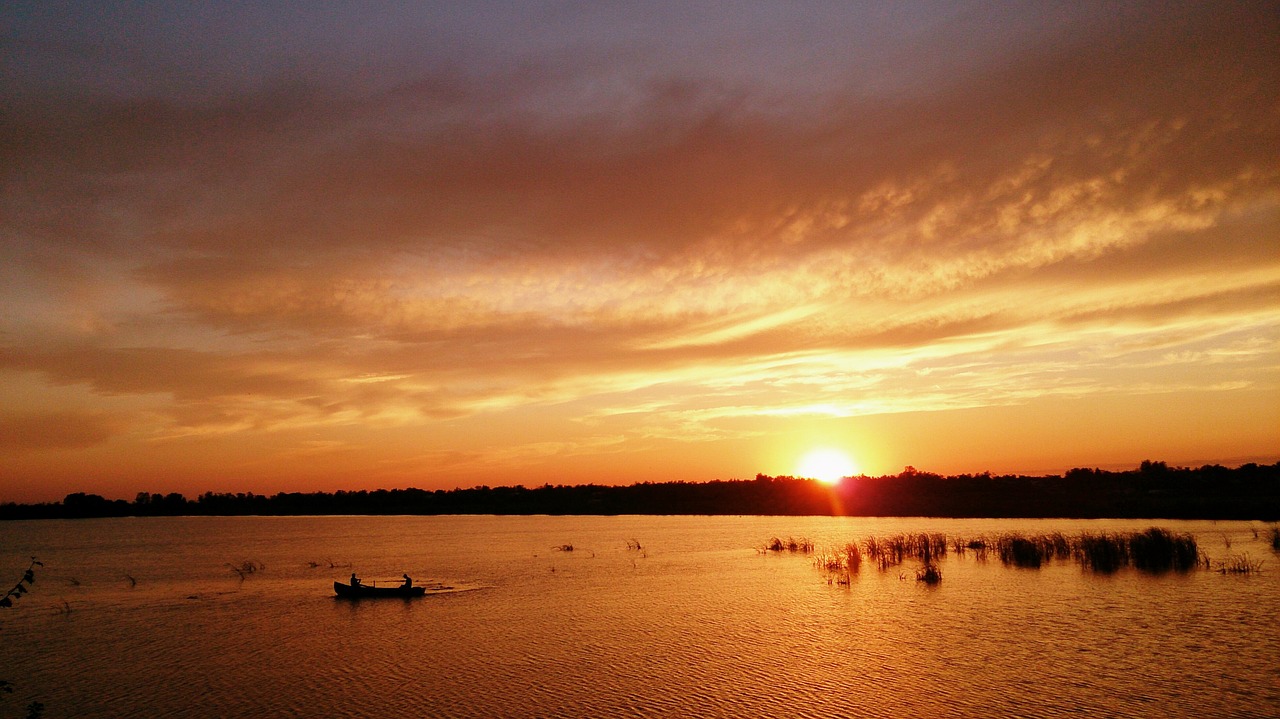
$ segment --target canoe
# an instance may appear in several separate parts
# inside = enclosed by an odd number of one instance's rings
[[[338,597],[349,598],[395,598],[422,597],[425,593],[425,587],[415,586],[407,588],[398,585],[381,587],[362,584],[354,587],[349,584],[334,581],[334,591]]]

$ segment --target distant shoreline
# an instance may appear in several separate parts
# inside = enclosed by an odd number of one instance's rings
[[[218,516],[435,515],[458,514],[515,515],[728,515],[1004,518],[1228,519],[1280,521],[1280,462],[1270,465],[1246,464],[1234,469],[1212,464],[1197,468],[1168,467],[1165,463],[1146,461],[1136,470],[1117,472],[1080,467],[1059,476],[992,475],[988,473],[944,476],[909,468],[898,475],[849,477],[832,486],[808,479],[759,475],[753,480],[643,483],[621,486],[596,485],[488,486],[449,490],[391,489],[262,495],[207,492],[192,500],[176,493],[164,495],[141,492],[131,501],[83,493],[68,494],[61,502],[28,504],[0,503],[0,520],[162,516]]]

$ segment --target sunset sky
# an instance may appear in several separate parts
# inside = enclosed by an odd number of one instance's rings
[[[1274,3],[800,3],[676,2],[239,3],[5,3],[0,93],[0,501],[48,501],[77,490],[130,499],[138,492],[244,492],[723,479],[795,473],[811,449],[837,449],[868,475],[902,471],[1059,473],[1074,466],[1132,468],[1145,458],[1192,466],[1280,460],[1280,15]]]

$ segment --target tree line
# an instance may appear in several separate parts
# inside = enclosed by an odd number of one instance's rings
[[[536,514],[567,515],[763,515],[906,516],[1016,518],[1086,518],[1253,519],[1280,522],[1280,462],[1271,465],[1247,464],[1234,468],[1211,464],[1197,468],[1170,467],[1164,462],[1144,461],[1138,469],[1118,472],[1076,467],[1060,476],[968,474],[945,476],[908,467],[898,475],[849,477],[832,487],[803,477],[757,475],[753,480],[643,482],[626,486],[597,485],[485,486],[449,490],[395,489],[324,492],[283,492],[272,495],[206,492],[191,500],[180,494],[138,493],[132,501],[79,492],[67,495],[61,502],[28,504],[0,503],[0,519],[86,518],[132,516]]]

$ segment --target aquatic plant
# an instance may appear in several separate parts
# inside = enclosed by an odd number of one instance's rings
[[[1074,551],[1073,542],[1061,532],[1055,532],[1050,534],[1041,536],[1041,542],[1046,556],[1050,556],[1057,559],[1068,559],[1072,556]]]
[[[842,547],[817,554],[814,561],[814,565],[831,572],[845,572],[856,573],[860,570],[862,562],[862,554],[857,544],[853,542],[849,542]]]
[[[1047,543],[1033,541],[1019,534],[1013,533],[1006,533],[995,538],[994,547],[997,555],[1003,564],[1026,568],[1039,568],[1046,559],[1045,547]]]
[[[1083,533],[1077,541],[1076,556],[1084,568],[1099,572],[1108,573],[1116,571],[1129,563],[1128,544],[1121,535],[1104,533],[1096,534]]]
[[[922,534],[914,536],[913,553],[922,559],[926,565],[932,564],[935,559],[945,557],[948,551],[948,545],[945,534],[939,533]]]
[[[1229,555],[1227,558],[1217,563],[1215,570],[1222,574],[1248,574],[1260,572],[1263,564],[1261,560],[1256,561],[1252,560],[1247,553]]]
[[[828,573],[827,584],[836,584],[846,586],[851,584],[853,575],[857,574],[860,570],[863,559],[861,550],[856,542],[850,542],[836,549],[822,551],[815,555],[814,565]]]
[[[35,568],[45,566],[36,557],[32,556],[28,567],[18,581],[0,599],[0,607],[9,608],[13,606],[14,601],[21,598],[30,591],[30,587],[35,581]],[[0,680],[0,691],[7,693],[13,693],[12,684],[6,680]],[[33,702],[29,709],[34,716],[39,716],[44,707],[37,702]]]
[[[764,550],[777,552],[784,551],[795,553],[812,554],[814,551],[814,543],[810,540],[806,538],[801,538],[789,537],[785,541],[775,536],[770,539],[765,545]]]
[[[628,551],[641,551],[642,547],[640,543],[637,539],[631,539],[627,541],[627,547]]]
[[[1186,571],[1200,565],[1200,554],[1195,537],[1189,534],[1175,535],[1166,530],[1153,527],[1143,532],[1128,535],[1129,556],[1134,567],[1144,571],[1157,572],[1173,570]]]
[[[243,560],[240,564],[226,563],[232,573],[236,574],[242,582],[248,575],[250,575],[265,569],[265,564],[251,560]]]
[[[1009,532],[990,537],[966,538],[924,533],[900,534],[888,537],[867,536],[861,543],[851,542],[840,548],[824,551],[815,558],[815,565],[838,577],[828,577],[829,583],[837,579],[846,580],[859,569],[864,557],[884,572],[910,558],[918,559],[922,565],[916,572],[918,580],[932,583],[942,578],[936,562],[950,550],[961,556],[972,550],[980,561],[984,559],[988,550],[994,552],[1007,567],[1039,568],[1049,561],[1075,558],[1085,570],[1108,573],[1130,566],[1145,572],[1188,571],[1202,565],[1208,570],[1210,562],[1192,533],[1176,534],[1165,529],[1153,527],[1141,532],[1117,533],[1082,533],[1073,537],[1060,532],[1031,535]],[[1216,566],[1222,573],[1245,573],[1259,570],[1261,562],[1234,557]],[[775,537],[764,551],[786,549],[790,545]],[[1273,546],[1280,542],[1280,526],[1272,530]],[[899,576],[905,579],[910,575],[900,571]]]
[[[14,586],[6,592],[0,600],[0,607],[12,607],[14,601],[20,598],[29,591],[29,586],[33,584],[35,580],[35,566],[43,567],[43,563],[33,556],[28,567]]]
[[[1280,527],[1272,527],[1270,530],[1270,543],[1273,550],[1280,551]]]
[[[919,559],[926,564],[933,563],[936,559],[947,556],[948,544],[945,534],[937,533],[918,533],[916,534],[900,534],[883,538],[872,536],[865,538],[862,543],[862,552],[883,571],[903,563],[906,559],[913,558]]]
[[[936,565],[930,563],[924,565],[916,570],[916,580],[931,585],[939,584],[942,580],[942,574]]]
[[[563,544],[551,548],[555,551],[570,552],[574,551],[574,545],[570,544]]]
[[[849,542],[843,548],[843,557],[846,568],[853,573],[857,573],[860,569],[862,561],[862,554],[857,544],[853,542]]]
[[[960,536],[956,536],[950,542],[952,550],[959,556],[966,556],[966,552],[973,551],[975,554],[975,558],[981,561],[985,561],[988,545],[988,541],[985,537],[971,538],[967,538]]]

